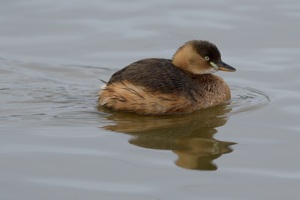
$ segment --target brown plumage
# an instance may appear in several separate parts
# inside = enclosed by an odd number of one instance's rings
[[[157,115],[192,112],[196,110],[220,104],[230,99],[230,91],[228,86],[220,77],[210,74],[219,70],[230,71],[236,71],[232,67],[222,62],[220,53],[215,45],[206,41],[198,41],[194,40],[187,43],[178,49],[171,60],[167,59],[154,58],[144,59],[133,63],[115,73],[104,88],[99,92],[99,105],[115,110],[151,115]]]

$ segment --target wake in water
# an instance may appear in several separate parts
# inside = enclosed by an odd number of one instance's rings
[[[265,93],[259,90],[247,87],[230,86],[232,95],[231,101],[229,105],[228,106],[231,110],[232,111],[228,114],[230,115],[242,113],[244,112],[248,112],[262,108],[266,106],[271,102],[271,98]]]

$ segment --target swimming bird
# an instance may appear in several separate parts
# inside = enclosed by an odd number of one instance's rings
[[[221,55],[217,47],[213,43],[203,40],[193,40],[187,42],[176,51],[172,59],[156,58],[149,58],[140,60],[129,65],[113,74],[105,86],[100,90],[99,95],[98,102],[100,106],[114,110],[149,115],[163,115],[179,113],[189,113],[198,110],[221,104],[229,100],[231,96],[229,87],[223,79],[213,74],[220,70],[230,72],[237,70],[221,60]]]

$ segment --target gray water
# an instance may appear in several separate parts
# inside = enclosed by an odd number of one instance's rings
[[[296,199],[300,197],[300,160],[299,156],[300,126],[299,85],[300,42],[299,37],[300,2],[295,0],[251,1],[220,0],[212,1],[118,1],[30,0],[26,1],[15,0],[0,2],[0,177],[0,200],[105,199],[151,200],[158,199]],[[213,42],[219,47],[224,61],[238,69],[235,73],[218,72],[228,83],[232,91],[232,99],[228,104],[184,115],[156,117],[112,112],[97,108],[97,93],[103,83],[99,79],[108,80],[113,73],[130,63],[143,58],[152,57],[171,58],[176,49],[185,42],[194,39],[204,39]]]

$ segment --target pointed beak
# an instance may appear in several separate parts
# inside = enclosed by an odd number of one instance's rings
[[[223,71],[232,72],[236,71],[236,69],[227,64],[222,61],[217,62],[219,63],[210,62],[211,65],[216,69]]]
[[[219,70],[230,72],[232,72],[236,71],[236,69],[227,64],[222,61],[221,61],[217,63],[217,65],[219,68]]]

